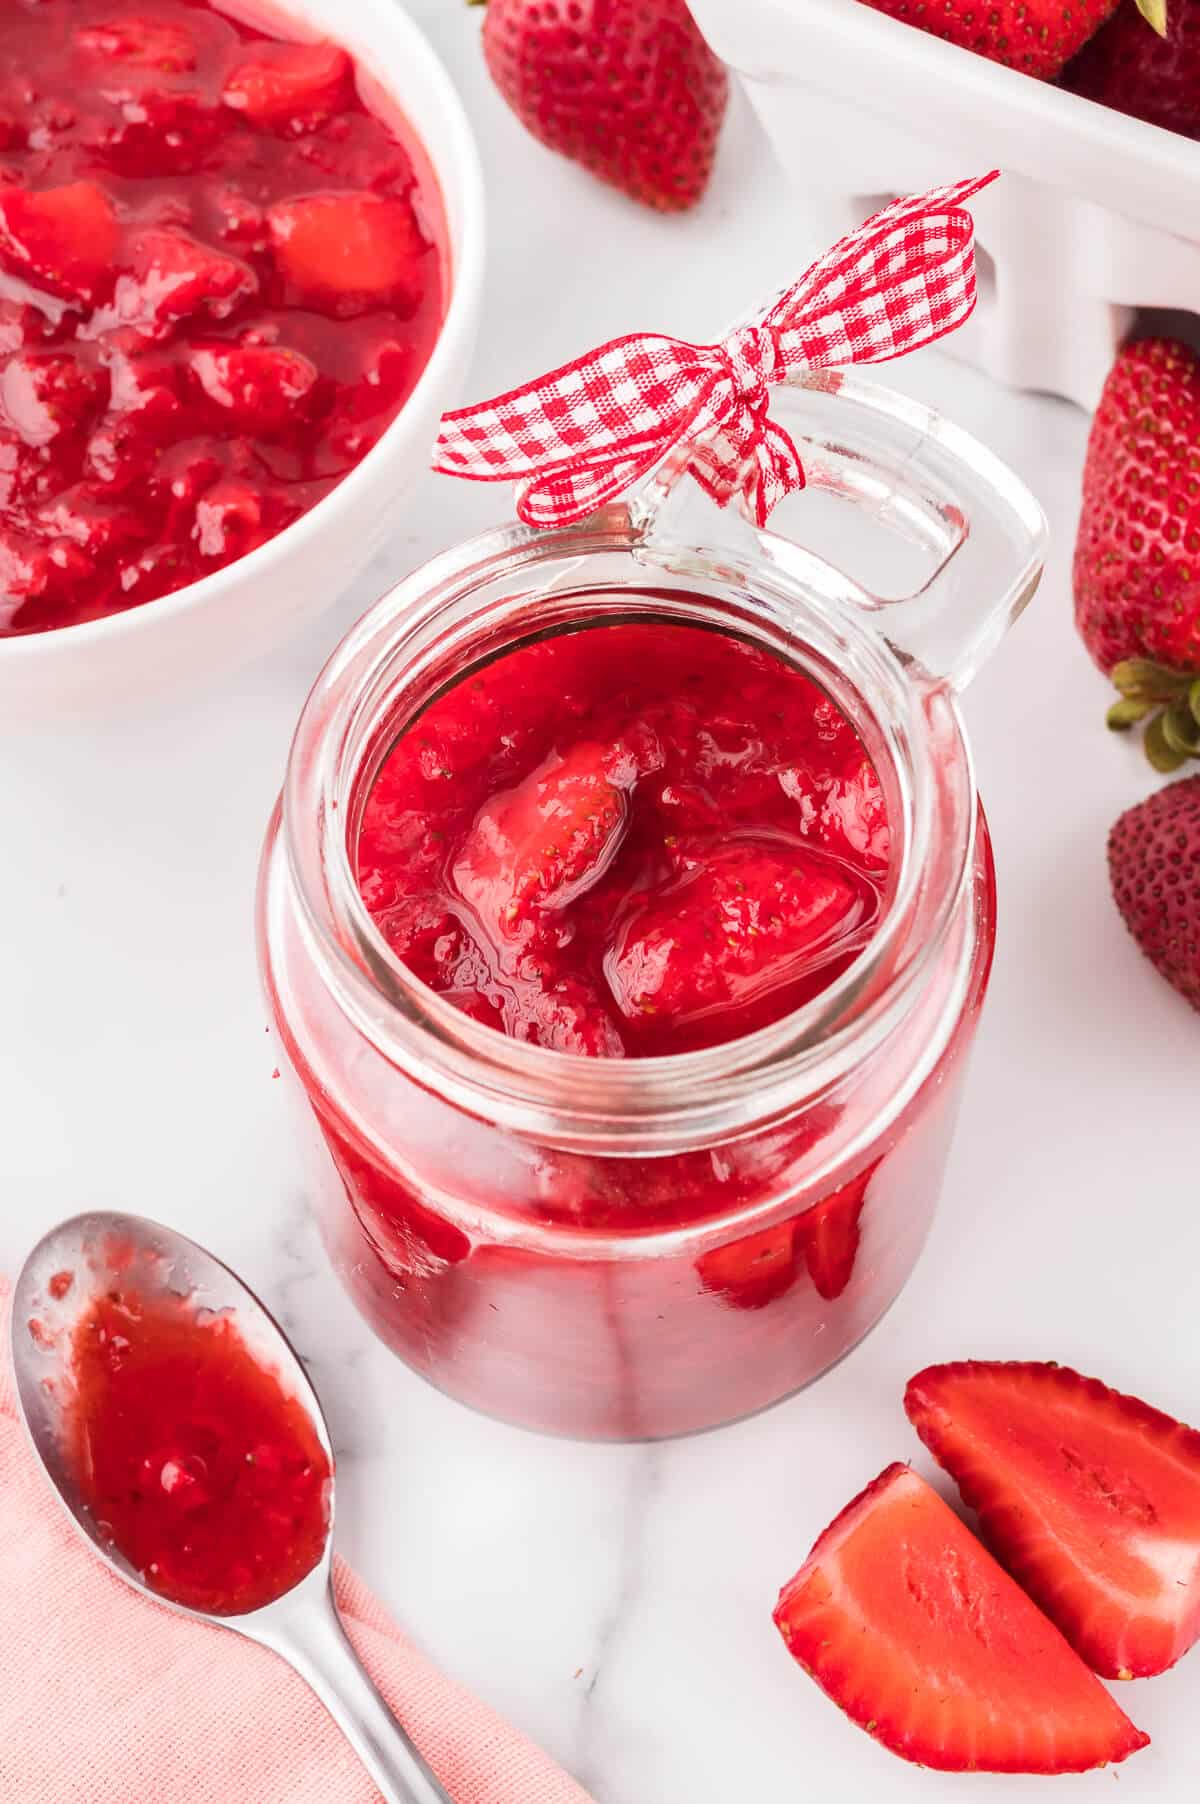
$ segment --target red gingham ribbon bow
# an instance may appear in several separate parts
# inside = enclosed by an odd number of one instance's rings
[[[962,204],[996,178],[992,174],[896,201],[832,247],[762,315],[715,344],[699,346],[663,336],[636,334],[612,341],[514,391],[443,416],[432,462],[435,471],[477,480],[519,482],[517,514],[531,526],[569,525],[627,491],[675,446],[682,446],[686,468],[721,506],[733,499],[760,526],[783,495],[804,486],[804,471],[792,439],[768,414],[768,387],[805,368],[883,361],[934,341],[967,320],[976,299],[973,223]]]

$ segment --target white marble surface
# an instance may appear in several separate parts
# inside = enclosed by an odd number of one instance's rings
[[[1043,1793],[1049,1782],[935,1778],[901,1766],[848,1725],[786,1657],[769,1619],[775,1593],[840,1504],[893,1457],[928,1466],[899,1407],[905,1377],[932,1358],[970,1354],[1057,1357],[1200,1419],[1194,1121],[1200,1022],[1137,957],[1107,897],[1103,842],[1111,818],[1150,784],[1134,753],[1103,733],[1104,688],[1073,637],[1067,577],[1086,420],[1063,403],[1006,394],[933,352],[893,372],[896,380],[974,429],[1024,473],[1048,509],[1056,539],[1042,595],[969,697],[969,717],[997,849],[1002,912],[997,963],[938,1225],[916,1277],[879,1332],[829,1379],[766,1416],[716,1435],[656,1448],[590,1448],[541,1440],[476,1418],[419,1383],[367,1336],[327,1270],[313,1233],[255,977],[249,914],[258,845],[305,686],[344,626],[388,581],[445,544],[500,516],[504,495],[431,479],[397,502],[391,552],[307,640],[188,708],[94,732],[0,741],[0,1269],[12,1270],[43,1226],[86,1205],[124,1206],[166,1217],[234,1262],[276,1307],[312,1365],[339,1443],[341,1545],[429,1653],[542,1742],[606,1804],[728,1804],[818,1797],[822,1802]],[[491,287],[471,392],[489,393],[609,334],[645,326],[704,336],[819,250],[743,108],[733,118],[711,196],[679,222],[644,215],[526,139],[487,85],[466,7],[421,0],[427,24],[466,96],[483,148],[492,213]],[[1175,1674],[1121,1694],[1156,1744],[1119,1771],[1059,1782],[1065,1796],[1190,1797],[1200,1757],[1199,1654]]]

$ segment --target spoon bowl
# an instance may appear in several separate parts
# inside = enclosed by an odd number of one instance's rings
[[[200,1310],[232,1313],[242,1340],[254,1361],[277,1377],[285,1393],[303,1405],[333,1471],[334,1455],[323,1410],[303,1365],[283,1331],[259,1299],[222,1261],[186,1237],[149,1219],[113,1211],[98,1211],[75,1216],[50,1230],[27,1257],[14,1290],[11,1320],[12,1358],[20,1409],[35,1449],[64,1508],[104,1561],[134,1588],[184,1615],[210,1620],[208,1615],[160,1594],[103,1534],[82,1500],[67,1452],[63,1418],[74,1387],[69,1355],[75,1327],[96,1298],[117,1280],[146,1298],[185,1297]],[[319,1568],[331,1565],[335,1484],[328,1488],[328,1527]],[[219,1620],[233,1627],[244,1618],[224,1615]]]
[[[73,1217],[47,1232],[28,1256],[14,1287],[10,1334],[18,1407],[47,1479],[74,1525],[114,1573],[157,1605],[193,1619],[231,1629],[279,1654],[309,1683],[354,1748],[388,1804],[453,1804],[363,1669],[341,1622],[333,1592],[334,1454],[320,1400],[285,1333],[260,1300],[225,1263],[188,1238],[146,1217],[98,1210]],[[155,1590],[103,1531],[84,1503],[70,1462],[65,1425],[74,1382],[71,1361],[74,1331],[90,1305],[117,1282],[146,1298],[184,1298],[200,1312],[229,1313],[252,1360],[277,1378],[286,1395],[302,1406],[330,1463],[326,1534],[320,1557],[307,1574],[268,1603],[240,1614],[214,1614],[177,1602]]]

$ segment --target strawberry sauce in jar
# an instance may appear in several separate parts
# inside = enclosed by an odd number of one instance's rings
[[[726,570],[701,590],[694,571],[673,586],[521,590],[500,535],[463,551],[456,576],[423,592],[421,572],[362,621],[309,698],[266,849],[260,887],[260,954],[274,1020],[305,1103],[322,1228],[339,1274],[374,1330],[414,1369],[469,1405],[537,1429],[593,1438],[653,1438],[711,1426],[761,1408],[817,1376],[870,1330],[909,1276],[931,1221],[968,1048],[990,970],[994,928],[993,871],[952,698],[935,688],[916,697],[892,653],[871,659],[780,598],[723,594]]]
[[[722,1044],[801,1006],[843,973],[872,935],[888,879],[889,837],[882,790],[860,737],[830,698],[797,668],[728,635],[677,625],[628,623],[570,633],[513,652],[443,694],[395,744],[366,800],[357,851],[360,891],[384,938],[409,969],[475,1019],[524,1042],[583,1056],[645,1058]]]

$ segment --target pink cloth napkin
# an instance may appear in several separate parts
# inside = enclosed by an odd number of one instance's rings
[[[317,1700],[279,1658],[227,1631],[182,1619],[132,1592],[89,1553],[53,1498],[16,1417],[7,1352],[0,1356],[0,1799],[5,1804],[314,1804],[377,1804],[379,1795]],[[351,1638],[382,1691],[457,1804],[590,1804],[586,1793],[531,1743],[436,1669],[406,1642],[361,1579],[339,1562],[336,1589]],[[0,1330],[7,1349],[7,1286],[0,1279]]]

